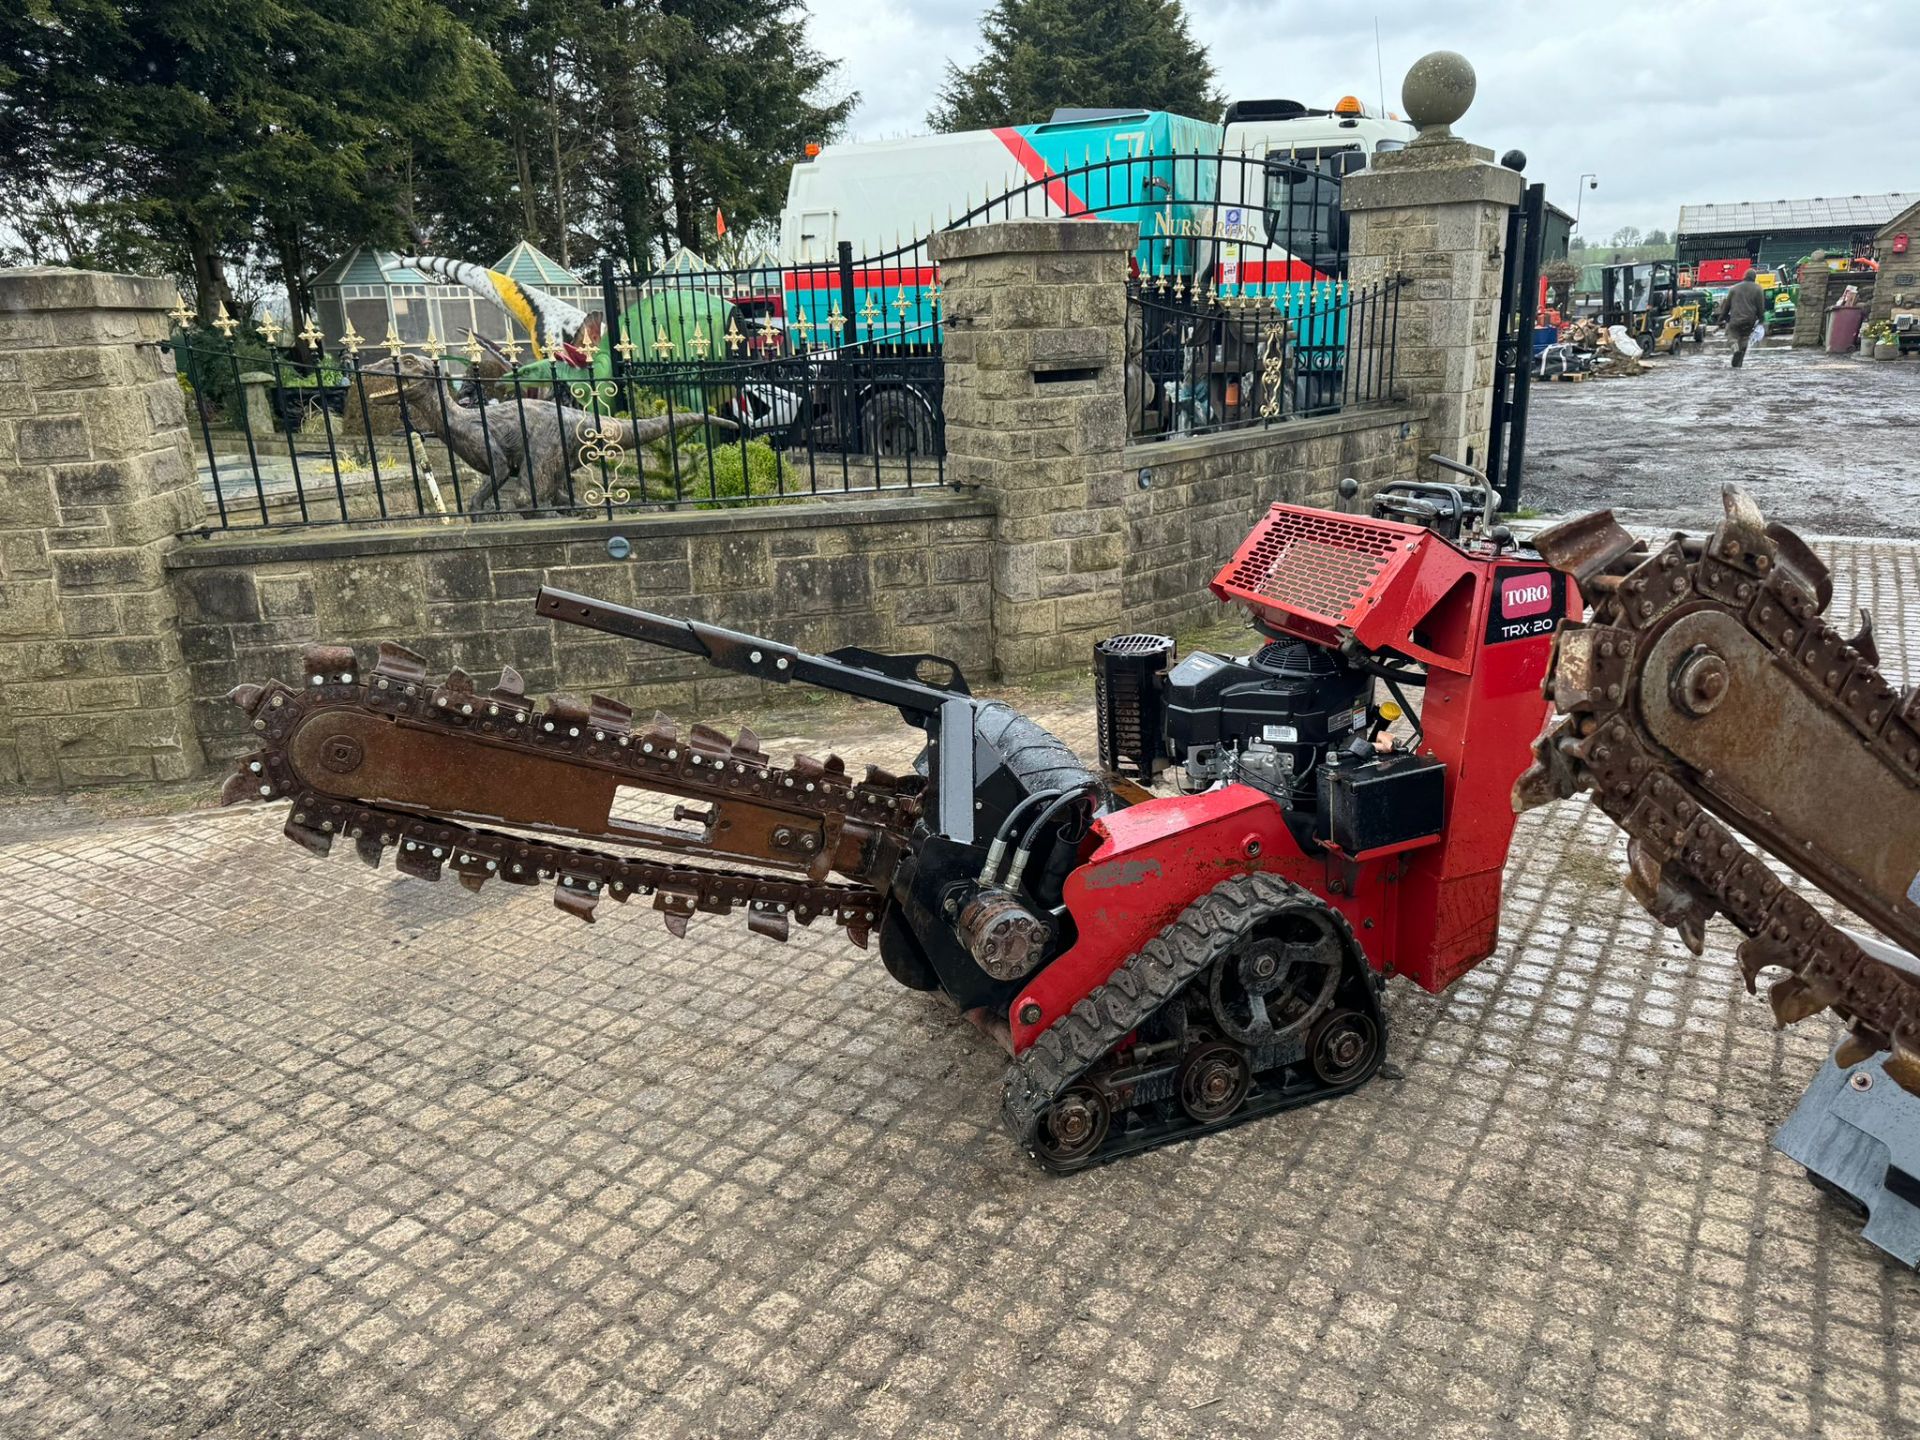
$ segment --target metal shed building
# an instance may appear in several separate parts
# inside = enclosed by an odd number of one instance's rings
[[[1682,206],[1676,233],[1676,259],[1685,267],[1704,260],[1750,258],[1769,266],[1795,263],[1817,248],[1845,255],[1872,244],[1875,232],[1895,216],[1920,199],[1920,191],[1883,194]]]

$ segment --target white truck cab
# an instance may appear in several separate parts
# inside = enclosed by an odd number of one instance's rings
[[[1314,109],[1291,99],[1233,100],[1224,112],[1216,238],[1225,243],[1222,255],[1223,279],[1236,269],[1232,256],[1244,243],[1256,247],[1263,258],[1251,261],[1255,273],[1267,270],[1290,279],[1302,278],[1294,261],[1304,264],[1313,277],[1330,278],[1344,252],[1344,217],[1340,211],[1338,180],[1367,167],[1374,155],[1403,148],[1416,136],[1415,126],[1395,115],[1377,113],[1349,94],[1329,109]],[[1282,256],[1290,263],[1275,271],[1272,262]]]
[[[1334,173],[1349,173],[1362,167],[1373,154],[1404,148],[1415,137],[1415,126],[1395,114],[1372,111],[1355,96],[1345,96],[1331,109],[1312,109],[1297,101],[1282,99],[1235,100],[1228,105],[1223,118],[1223,153],[1313,161],[1328,160]]]

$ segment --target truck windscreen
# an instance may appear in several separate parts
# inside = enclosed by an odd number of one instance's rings
[[[1363,168],[1366,157],[1359,145],[1282,150],[1277,148],[1267,151],[1265,212],[1269,241],[1323,271],[1340,250],[1340,179]]]

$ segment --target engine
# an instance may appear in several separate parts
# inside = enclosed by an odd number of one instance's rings
[[[1100,763],[1111,771],[1151,781],[1171,767],[1180,789],[1196,792],[1236,780],[1256,786],[1288,804],[1311,799],[1314,773],[1332,750],[1370,751],[1372,734],[1385,724],[1373,703],[1375,678],[1347,662],[1338,652],[1294,637],[1272,640],[1244,659],[1200,650],[1174,663],[1174,643],[1166,637],[1129,635],[1106,640],[1096,649],[1096,686],[1100,707]]]
[[[1127,634],[1096,647],[1096,687],[1101,765],[1110,772],[1150,781],[1167,774],[1187,794],[1240,782],[1262,791],[1279,803],[1304,842],[1333,845],[1351,854],[1439,832],[1444,766],[1384,739],[1388,726],[1404,713],[1397,702],[1375,703],[1376,675],[1347,660],[1339,651],[1295,637],[1274,638],[1244,658],[1199,650],[1176,662],[1173,642],[1165,636]]]
[[[1358,743],[1368,749],[1369,732],[1379,718],[1373,706],[1374,679],[1345,662],[1337,652],[1295,638],[1273,640],[1243,660],[1203,651],[1190,654],[1166,673],[1166,739],[1169,760],[1180,768],[1182,789],[1201,790],[1235,779],[1253,785],[1290,804],[1303,790],[1310,793],[1314,771],[1330,750]]]

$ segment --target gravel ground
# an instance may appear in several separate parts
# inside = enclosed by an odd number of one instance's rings
[[[1392,1437],[1782,1440],[1920,1435],[1920,1277],[1892,1266],[1766,1142],[1824,1056],[1831,1026],[1775,1033],[1763,1003],[1745,997],[1726,927],[1693,959],[1620,890],[1624,843],[1590,805],[1568,802],[1524,816],[1513,849],[1499,952],[1442,997],[1391,987],[1392,1056],[1401,1071],[1352,1095],[1066,1179],[1044,1177],[1016,1153],[996,1114],[1004,1060],[944,1004],[893,985],[872,957],[811,929],[781,947],[708,915],[677,943],[638,905],[581,926],[532,894],[424,884],[338,856],[320,863],[281,840],[282,807],[124,819],[67,807],[0,832],[0,1437],[783,1437]],[[1891,670],[1920,663],[1920,614],[1897,606],[1920,582],[1920,545],[1883,541],[1828,546],[1842,604],[1874,603]],[[912,746],[890,711],[827,706],[754,721],[776,757],[799,745],[897,765]],[[1091,747],[1091,717],[1080,685],[1010,697],[1078,747]]]
[[[1710,527],[1718,517],[1720,486],[1735,482],[1751,490],[1766,515],[1809,535],[1920,537],[1920,360],[1879,363],[1768,344],[1738,372],[1728,366],[1729,349],[1717,334],[1700,348],[1649,361],[1647,374],[1613,380],[1542,383],[1533,386],[1523,504],[1556,515],[1611,506],[1625,523],[1663,529]]]

